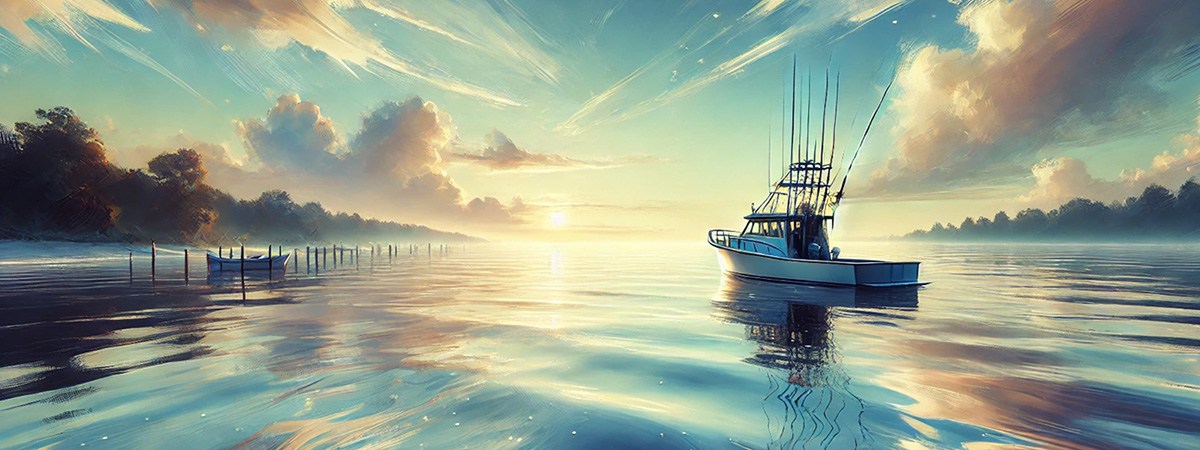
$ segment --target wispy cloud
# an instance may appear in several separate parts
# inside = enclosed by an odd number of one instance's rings
[[[754,63],[791,45],[802,37],[828,31],[837,26],[860,26],[908,2],[908,0],[848,0],[825,2],[786,2],[771,0],[762,0],[744,12],[729,25],[719,25],[720,14],[706,11],[696,26],[691,28],[673,45],[608,88],[584,102],[578,110],[555,128],[568,134],[578,134],[593,126],[624,121],[647,113],[679,99],[693,94],[718,81],[735,76]],[[793,25],[776,31],[765,19],[776,15],[782,16]],[[653,86],[664,86],[659,80],[668,77],[671,81],[655,93]],[[705,71],[706,61],[712,63],[721,61]],[[764,35],[761,39],[749,40],[755,35]]]
[[[165,0],[194,21],[198,30],[219,28],[234,32],[242,32],[254,37],[261,43],[294,42],[326,54],[350,73],[355,73],[353,66],[372,74],[381,69],[422,81],[444,90],[506,106],[521,106],[521,102],[506,94],[458,79],[444,71],[429,68],[428,64],[415,64],[381,44],[379,40],[359,30],[340,14],[328,0],[303,0],[281,1],[255,0]],[[407,18],[410,23],[417,20],[393,10],[393,16]]]
[[[619,167],[634,164],[650,163],[664,161],[660,158],[644,155],[635,155],[609,160],[585,160],[570,158],[558,154],[531,152],[519,147],[499,130],[493,130],[487,137],[487,146],[479,152],[456,152],[447,154],[450,161],[461,161],[477,164],[496,171],[510,171],[543,172],[582,169],[598,169]]]
[[[57,64],[65,65],[71,62],[64,47],[57,39],[54,32],[75,40],[97,53],[103,53],[101,49],[110,49],[160,74],[202,101],[211,105],[208,100],[191,86],[146,53],[120,37],[105,25],[110,24],[140,32],[148,33],[152,30],[103,0],[53,0],[39,1],[17,0],[0,0],[0,28],[13,35],[17,41],[0,40],[0,45],[8,49],[0,49],[0,53],[18,53],[12,46],[17,45],[27,48]]]
[[[510,2],[502,0],[451,2],[414,2],[403,8],[382,5],[363,0],[367,8],[420,29],[442,36],[470,50],[467,54],[480,55],[511,70],[533,76],[551,85],[560,84],[564,69],[551,50],[556,46],[555,40],[547,37],[534,25],[525,11]]]

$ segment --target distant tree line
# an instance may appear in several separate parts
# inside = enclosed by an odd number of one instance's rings
[[[1003,210],[990,219],[984,217],[974,218],[968,217],[959,225],[936,223],[930,230],[917,230],[904,237],[912,239],[951,240],[1102,240],[1135,241],[1173,239],[1200,239],[1200,185],[1190,178],[1175,192],[1158,185],[1150,185],[1138,196],[1107,204],[1078,197],[1048,212],[1037,209],[1024,209],[1011,218]]]
[[[148,162],[148,170],[120,168],[107,160],[105,147],[98,134],[65,106],[46,110],[36,110],[40,123],[17,122],[12,130],[0,123],[0,238],[136,241],[199,242],[217,243],[244,239],[280,242],[411,239],[472,240],[466,235],[437,231],[421,226],[365,219],[356,214],[330,213],[318,203],[296,204],[286,191],[271,190],[252,200],[239,200],[205,183],[208,175],[199,152],[187,148],[158,155]]]

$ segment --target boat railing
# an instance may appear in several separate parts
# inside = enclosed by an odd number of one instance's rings
[[[767,242],[751,238],[743,237],[736,232],[731,230],[710,230],[709,235],[709,242],[725,247],[762,254],[783,257],[787,257],[787,253],[777,246]]]

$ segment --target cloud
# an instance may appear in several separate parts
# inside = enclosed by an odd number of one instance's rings
[[[241,137],[248,152],[268,168],[298,170],[309,172],[330,170],[340,163],[338,154],[344,148],[338,133],[330,119],[321,115],[320,108],[311,102],[301,101],[297,94],[286,94],[279,97],[265,119],[254,118],[244,121],[233,121],[236,134]]]
[[[1163,67],[1188,67],[1199,57],[1179,50],[1200,38],[1194,23],[1200,23],[1200,2],[1096,0],[1032,0],[975,3],[963,9],[958,21],[968,29],[973,45],[966,49],[944,49],[932,44],[913,51],[896,77],[901,94],[891,106],[899,118],[898,154],[871,175],[870,189],[874,194],[938,190],[969,184],[1010,181],[1020,177],[1049,145],[1082,145],[1130,135],[1171,120],[1150,112],[1160,110],[1166,99],[1158,84]],[[1059,162],[1056,170],[1077,171],[1073,162]]]
[[[400,220],[429,222],[459,227],[473,223],[517,224],[521,221],[519,201],[510,207],[493,198],[478,198],[466,201],[461,190],[444,171],[446,163],[441,156],[455,137],[450,116],[419,97],[413,97],[401,102],[387,101],[363,115],[360,126],[350,139],[344,141],[333,122],[322,115],[318,106],[293,94],[281,95],[265,117],[234,123],[252,159],[251,163],[261,164],[261,170],[246,173],[248,179],[239,184],[257,189],[283,188],[305,198],[317,199],[336,209],[374,211]]]
[[[115,24],[138,31],[146,32],[150,30],[102,0],[56,0],[44,1],[22,0],[0,0],[0,26],[14,35],[22,44],[42,52],[57,53],[62,51],[55,48],[57,43],[52,38],[29,27],[27,22],[31,20],[59,26],[62,31],[95,50],[94,46],[86,39],[80,29],[80,25],[88,25],[82,18],[92,18]]]
[[[533,153],[518,147],[508,137],[498,130],[493,130],[487,137],[488,146],[479,153],[454,153],[453,156],[458,159],[474,162],[494,170],[512,170],[526,167],[545,168],[582,166],[583,162],[554,154],[540,153]]]
[[[1083,198],[1100,201],[1118,200],[1138,194],[1151,184],[1157,184],[1174,190],[1187,180],[1200,174],[1200,127],[1196,132],[1180,136],[1178,140],[1183,147],[1178,153],[1164,152],[1153,157],[1148,169],[1124,169],[1116,180],[1099,179],[1092,176],[1084,162],[1075,158],[1057,158],[1044,160],[1033,166],[1032,172],[1037,185],[1020,200],[1042,206],[1053,207],[1075,198]]]
[[[320,0],[152,0],[152,3],[165,3],[182,11],[195,28],[203,31],[218,28],[238,34],[271,48],[279,48],[294,42],[327,55],[348,72],[357,76],[355,67],[372,74],[389,71],[426,82],[441,89],[505,106],[521,106],[520,102],[507,95],[457,79],[426,64],[416,64],[391,51],[375,38],[360,31],[338,12],[335,7],[354,7],[358,3]],[[384,10],[373,3],[367,3],[378,13]]]
[[[71,62],[64,47],[55,37],[54,31],[77,41],[97,53],[102,53],[100,48],[106,48],[117,52],[165,77],[205,103],[211,105],[209,101],[191,86],[147,54],[112,31],[104,24],[112,24],[140,32],[150,32],[151,30],[103,0],[0,0],[0,28],[12,34],[17,41],[8,40],[0,33],[0,54],[14,53],[21,48],[29,49],[59,65],[65,65]],[[30,26],[30,22],[40,24],[36,28]]]
[[[450,160],[474,163],[496,171],[511,171],[516,170],[545,172],[559,170],[613,168],[627,165],[662,161],[662,159],[646,155],[635,155],[609,160],[582,160],[549,153],[534,153],[519,147],[501,131],[494,130],[486,136],[487,143],[485,148],[478,152],[462,152],[448,153]]]
[[[271,183],[279,181],[262,172],[254,172],[248,169],[245,162],[232,156],[226,145],[198,140],[185,132],[181,131],[156,143],[140,145],[128,148],[112,147],[108,148],[110,159],[119,165],[125,167],[145,168],[149,160],[160,154],[186,148],[193,149],[200,154],[208,172],[208,184],[227,190],[231,186],[236,187],[232,193],[242,197],[256,197],[263,191],[275,188]],[[248,179],[260,180],[261,183],[247,184]]]
[[[845,0],[814,2],[785,2],[774,0],[762,0],[734,19],[732,24],[724,23],[707,9],[701,13],[685,9],[679,13],[681,17],[701,17],[698,22],[652,59],[583,103],[576,112],[555,128],[569,134],[578,134],[593,126],[625,121],[653,111],[674,101],[693,94],[716,82],[736,76],[752,64],[793,44],[805,36],[839,27],[860,26],[877,18],[884,13],[906,4],[909,0]],[[780,15],[782,21],[794,24],[778,31],[774,22],[765,19]],[[705,65],[705,60],[720,63]]]

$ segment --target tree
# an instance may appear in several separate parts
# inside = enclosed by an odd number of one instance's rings
[[[1108,227],[1112,213],[1109,207],[1100,202],[1079,198],[1075,198],[1050,213],[1053,218],[1053,232],[1064,235],[1093,235],[1102,234]]]
[[[150,160],[148,166],[156,181],[159,195],[155,196],[158,201],[156,207],[162,220],[158,230],[184,240],[190,239],[202,228],[212,223],[216,219],[215,198],[216,191],[204,183],[207,173],[200,155],[192,149],[180,149],[174,152],[163,153]]]
[[[203,164],[202,158],[199,153],[191,149],[180,149],[175,152],[160,154],[148,162],[149,171],[153,174],[163,183],[176,184],[185,189],[194,190],[198,184],[203,183],[207,175],[207,171]]]
[[[1040,209],[1033,208],[1020,211],[1013,220],[1012,228],[1015,234],[1033,235],[1039,233],[1044,230],[1049,222],[1047,215]]]
[[[1011,222],[1009,217],[1005,211],[1001,211],[996,213],[992,221],[992,228],[995,234],[1002,236],[1008,235],[1011,231]]]
[[[40,123],[15,123],[17,152],[10,152],[0,167],[0,190],[4,195],[0,200],[0,209],[14,225],[42,229],[53,229],[74,233],[103,232],[113,225],[115,211],[104,189],[112,180],[116,170],[106,159],[104,147],[95,130],[79,119],[69,108],[57,107],[50,110],[35,110]]]

